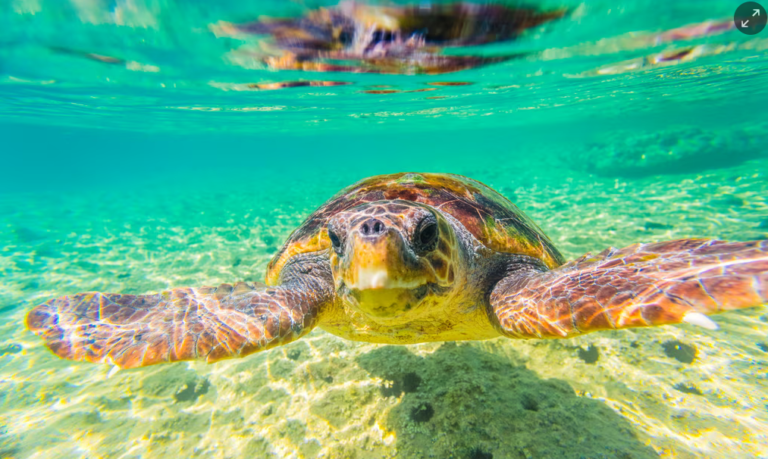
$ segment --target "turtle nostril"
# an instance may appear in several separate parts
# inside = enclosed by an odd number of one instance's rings
[[[360,233],[365,236],[377,236],[384,233],[386,228],[384,224],[380,221],[375,219],[370,219],[361,225],[360,229]]]

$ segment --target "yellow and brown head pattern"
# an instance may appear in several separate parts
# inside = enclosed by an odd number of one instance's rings
[[[392,318],[418,307],[425,298],[441,295],[454,288],[459,274],[460,254],[457,237],[452,227],[443,215],[429,206],[402,200],[385,200],[367,203],[338,213],[329,220],[327,230],[331,243],[330,259],[336,290],[347,302],[356,306],[362,312],[373,317]]]
[[[550,270],[563,263],[564,259],[540,228],[512,203],[497,192],[480,182],[453,174],[399,173],[372,177],[361,181],[343,190],[310,215],[304,223],[292,233],[284,245],[269,264],[266,279],[267,284],[276,285],[283,267],[288,260],[297,254],[330,250],[331,244],[327,230],[329,221],[338,214],[366,204],[384,201],[404,201],[421,204],[443,215],[448,215],[487,248],[497,252],[524,255],[541,260]]]

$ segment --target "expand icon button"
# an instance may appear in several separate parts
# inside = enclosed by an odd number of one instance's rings
[[[747,2],[740,5],[737,9],[734,15],[734,23],[736,28],[741,32],[748,35],[754,35],[760,33],[765,27],[768,20],[765,8],[761,5],[755,2]]]

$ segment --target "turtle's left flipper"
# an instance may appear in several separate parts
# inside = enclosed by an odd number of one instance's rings
[[[595,256],[587,255],[548,272],[530,270],[511,274],[499,282],[492,292],[490,302],[498,330],[505,336],[523,338],[560,338],[597,330],[649,326],[685,322],[716,329],[716,324],[704,315],[728,310],[757,306],[768,302],[768,240],[736,243],[701,239],[688,239],[650,244],[636,244],[620,250],[609,249]]]
[[[171,289],[156,294],[134,295],[99,293],[84,293],[56,298],[34,308],[27,316],[27,327],[43,339],[48,347],[60,358],[93,362],[113,363],[123,369],[182,360],[203,360],[211,362],[231,357],[241,357],[295,340],[307,333],[316,325],[319,309],[333,298],[333,284],[327,263],[296,263],[283,270],[282,284],[274,287],[242,283],[212,287]]]

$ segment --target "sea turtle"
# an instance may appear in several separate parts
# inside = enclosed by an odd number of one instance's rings
[[[480,340],[504,336],[512,338],[565,338],[592,331],[685,322],[709,328],[717,327],[705,314],[760,305],[768,300],[768,240],[745,242],[687,239],[607,249],[596,255],[588,254],[568,263],[541,230],[512,203],[483,183],[456,175],[403,173],[367,178],[341,191],[306,219],[268,264],[266,284],[240,283],[198,288],[176,288],[146,295],[83,293],[53,299],[34,308],[27,316],[27,325],[60,358],[112,363],[120,367],[136,367],[166,362],[197,359],[213,362],[230,357],[240,357],[299,339],[316,326],[342,338],[378,343],[405,344],[451,340]]]

